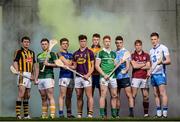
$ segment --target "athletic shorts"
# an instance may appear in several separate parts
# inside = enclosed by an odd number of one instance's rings
[[[69,78],[60,78],[59,81],[59,86],[63,86],[69,88],[74,88],[74,83],[73,79]]]
[[[75,88],[82,88],[91,87],[92,86],[92,82],[84,79],[81,77],[76,77],[75,80]]]
[[[52,88],[53,88],[55,83],[54,79],[50,78],[46,78],[44,79],[38,79],[38,89],[41,90]]]
[[[29,79],[18,75],[17,82],[18,87],[20,85],[21,85],[27,88],[31,88],[31,80]],[[26,77],[31,77],[31,73],[29,72],[23,72],[23,75],[28,76]]]
[[[131,78],[125,78],[121,79],[117,79],[117,82],[118,88],[125,88],[131,86],[130,79]]]
[[[100,75],[92,75],[92,88],[100,88]]]
[[[108,80],[103,79],[105,78],[101,78],[100,81],[100,85],[103,85],[108,86],[112,88],[117,88],[117,83],[115,78],[111,78]]]
[[[152,86],[159,86],[164,84],[165,86],[167,83],[166,76],[162,74],[153,74],[151,77],[151,82]]]
[[[133,78],[132,77],[131,87],[140,88],[149,88],[149,84],[150,85],[147,79]]]

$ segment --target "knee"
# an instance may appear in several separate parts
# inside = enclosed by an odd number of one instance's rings
[[[83,96],[81,95],[77,95],[77,100],[82,100],[83,98]]]
[[[41,96],[42,101],[46,101],[47,100],[47,96]]]
[[[160,96],[163,97],[167,97],[167,95],[165,91],[161,92],[160,91]]]
[[[117,94],[113,94],[111,95],[112,99],[117,99],[118,98]]]
[[[143,99],[144,103],[145,102],[149,101],[149,96],[144,96]]]

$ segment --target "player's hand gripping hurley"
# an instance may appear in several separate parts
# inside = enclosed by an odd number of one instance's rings
[[[49,49],[48,49],[45,61],[46,63],[48,61],[48,57],[53,47],[57,44],[57,40],[50,40]],[[44,64],[42,69],[39,71],[44,72],[45,68],[46,65]]]
[[[12,64],[10,67],[10,70],[13,74],[18,75],[19,75],[26,78],[31,80],[31,78],[25,75],[24,75],[16,70]]]
[[[150,75],[146,78],[148,79],[149,77],[159,64],[161,64],[163,60],[163,54],[162,50],[159,54],[159,57],[157,63],[153,66],[151,68],[148,74]]]
[[[116,65],[116,67],[111,71],[110,74],[107,76],[110,77],[120,65],[131,56],[130,52],[127,51],[127,52],[124,53],[123,57],[122,57],[122,61],[121,61]],[[124,61],[122,62],[122,61]]]
[[[76,74],[79,75],[79,76],[84,78],[85,77],[81,74],[72,69],[65,65],[64,64],[60,59],[56,59],[58,60],[55,60],[55,64],[60,67],[65,68],[70,71],[71,71]],[[88,80],[90,83],[91,79],[92,78],[90,78],[86,80]]]

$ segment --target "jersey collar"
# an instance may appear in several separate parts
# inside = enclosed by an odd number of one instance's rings
[[[136,50],[135,49],[134,53],[138,55],[143,55],[144,53],[143,49],[141,54],[138,54]]]
[[[157,44],[155,48],[154,46],[153,49],[157,49],[160,45],[161,44]]]
[[[108,53],[112,52],[111,51],[111,50],[112,49],[108,50],[105,48],[103,48],[104,51]]]

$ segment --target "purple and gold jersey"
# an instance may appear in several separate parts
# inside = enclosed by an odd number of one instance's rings
[[[94,53],[89,49],[87,48],[83,51],[80,50],[80,49],[76,51],[73,55],[73,61],[77,63],[77,66],[76,71],[81,74],[83,75],[87,74],[89,70],[91,67],[91,61],[94,61],[95,60]]]

